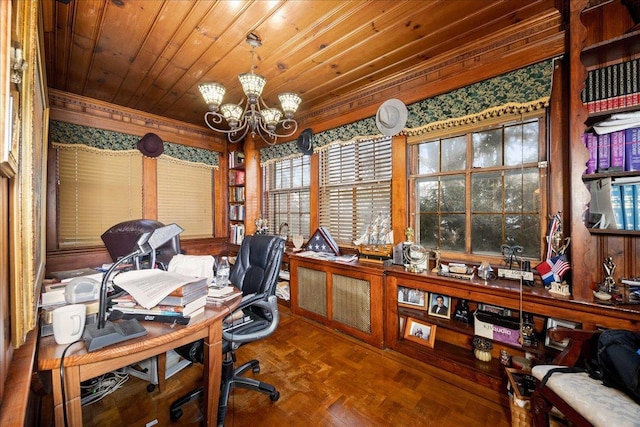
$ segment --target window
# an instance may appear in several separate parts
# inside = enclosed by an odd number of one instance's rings
[[[58,240],[60,248],[66,248],[98,245],[102,245],[101,236],[103,232],[113,225],[123,221],[142,217],[142,155],[136,151],[115,151],[94,149],[79,145],[55,145],[55,152],[57,163],[58,207]]]
[[[385,220],[391,216],[391,173],[392,163],[391,138],[374,140],[364,140],[342,144],[334,144],[320,151],[319,218],[320,225],[327,227],[337,243],[350,244],[364,233],[369,225],[378,217]]]
[[[412,168],[410,177],[415,199],[416,240],[425,247],[473,255],[500,256],[502,244],[523,246],[523,257],[541,259],[541,228],[543,223],[542,202],[544,198],[544,175],[539,167],[544,145],[544,122],[540,116],[523,121],[499,125],[463,134],[426,141],[411,147]]]
[[[289,226],[289,235],[301,235],[308,239],[310,232],[310,156],[301,156],[295,158],[279,160],[263,166],[263,205],[267,208],[262,214],[269,222],[269,228],[273,233],[277,233],[281,224],[286,222]]]
[[[204,165],[173,159],[169,157],[160,157],[157,161],[157,192],[158,220],[165,224],[176,223],[184,229],[180,237],[211,237],[213,233],[213,168]]]

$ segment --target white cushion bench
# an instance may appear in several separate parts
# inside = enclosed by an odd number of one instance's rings
[[[585,331],[562,328],[548,331],[554,340],[561,341],[568,336],[572,337],[567,348],[553,361],[558,365],[537,365],[532,370],[532,375],[538,380],[536,388],[531,400],[534,426],[539,427],[548,426],[548,413],[554,406],[569,420],[575,425],[580,426],[613,427],[640,427],[640,406],[624,392],[614,388],[605,386],[600,380],[591,378],[587,372],[576,372],[572,373],[560,372],[552,373],[544,387],[540,387],[540,382],[550,369],[575,365],[580,359],[580,351],[576,352],[572,347],[576,346],[578,350],[589,353],[592,358],[597,345],[598,331]]]

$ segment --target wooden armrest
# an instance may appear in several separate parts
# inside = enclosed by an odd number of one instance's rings
[[[553,363],[558,365],[571,366],[579,364],[584,360],[588,360],[596,354],[598,338],[601,332],[597,330],[582,330],[563,327],[556,327],[549,330],[549,335],[553,340],[562,341],[567,338],[569,339],[568,344],[562,352],[554,359]]]

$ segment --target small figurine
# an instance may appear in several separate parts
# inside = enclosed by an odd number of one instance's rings
[[[522,318],[522,326],[521,330],[522,340],[522,345],[524,346],[533,347],[537,346],[537,340],[535,334],[533,317],[531,313],[523,313]]]
[[[605,270],[605,275],[603,287],[603,291],[608,293],[612,293],[615,288],[615,279],[612,277],[616,269],[616,265],[613,261],[612,256],[607,256],[603,264],[604,272]]]
[[[471,319],[469,311],[469,307],[466,299],[459,299],[456,305],[455,309],[454,320],[467,324],[471,323]]]
[[[441,255],[441,251],[437,248],[433,249],[431,249],[431,252],[433,252],[435,261],[435,265],[433,269],[432,270],[433,273],[437,273],[440,271]]]
[[[255,222],[256,226],[256,233],[254,234],[267,234],[268,232],[268,223],[267,219],[262,218],[262,216],[260,212],[259,215]]]
[[[411,227],[407,227],[405,230],[406,242],[408,243],[413,242],[414,232],[412,228]]]

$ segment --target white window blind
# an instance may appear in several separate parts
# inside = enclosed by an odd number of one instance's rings
[[[310,234],[310,156],[301,156],[295,158],[283,159],[263,166],[263,204],[266,208],[262,213],[269,221],[269,228],[274,234],[278,232],[280,224],[287,223],[289,227],[289,234],[294,236],[298,234],[308,238]]]
[[[180,237],[211,237],[213,233],[213,169],[203,165],[180,161],[163,156],[157,159],[157,195],[158,221],[167,224],[176,223],[184,229]]]
[[[333,144],[320,152],[320,182],[319,225],[328,228],[332,236],[337,242],[350,244],[366,231],[366,227],[378,217],[391,217],[391,187],[392,161],[391,138],[381,140],[366,140],[345,144]]]
[[[137,151],[115,151],[92,149],[84,146],[72,145],[58,145],[56,149],[57,159],[58,200],[58,241],[61,248],[102,245],[101,234],[113,225],[123,221],[142,217],[142,155]]]

